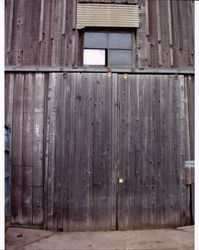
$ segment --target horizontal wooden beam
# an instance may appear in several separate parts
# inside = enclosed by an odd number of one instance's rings
[[[12,66],[8,66],[6,67],[5,68],[5,72],[8,73],[59,73],[67,72],[82,73],[105,73],[110,72],[115,73],[142,74],[168,74],[193,75],[195,72],[193,68],[179,69],[161,69],[153,68],[147,69],[149,68],[143,69],[127,69],[123,68],[123,69],[119,68],[93,67],[79,67],[75,68],[63,67],[22,67]]]

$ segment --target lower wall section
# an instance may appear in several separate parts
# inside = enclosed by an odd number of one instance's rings
[[[194,108],[193,101],[194,89],[192,76],[174,75],[132,75],[96,73],[7,73],[5,90],[6,122],[11,125],[12,131],[12,223],[26,225],[42,225],[45,229],[67,231],[106,230],[165,227],[170,226],[174,227],[186,225],[191,223],[191,209],[188,189],[184,182],[184,160],[193,160],[194,144]]]
[[[44,147],[45,143],[44,138],[45,134],[44,125],[46,123],[45,100],[45,94],[48,89],[46,86],[45,77],[43,74],[6,74],[5,89],[5,109],[6,122],[11,125],[12,133],[12,163],[11,174],[12,190],[11,194],[12,218],[12,223],[27,225],[43,225],[43,199],[44,195],[43,191],[44,187]]]

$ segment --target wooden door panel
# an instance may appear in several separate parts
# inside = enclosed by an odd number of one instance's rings
[[[49,90],[53,96],[51,96],[52,105],[49,103],[49,124],[48,133],[52,140],[47,142],[50,156],[46,170],[53,179],[48,183],[48,205],[47,228],[57,228],[58,230],[71,231],[102,230],[114,230],[116,218],[116,160],[116,153],[117,134],[115,131],[115,120],[117,99],[116,86],[117,77],[114,73],[111,78],[106,74],[79,73],[57,74],[49,86]],[[56,99],[58,102],[54,105]],[[54,89],[53,93],[50,89]]]
[[[185,113],[186,98],[184,86],[184,77],[180,76],[152,75],[129,75],[128,79],[124,79],[123,75],[119,75],[118,86],[118,97],[120,104],[119,125],[119,159],[118,176],[124,179],[123,183],[118,185],[118,229],[151,228],[170,226],[181,226],[185,202],[184,198],[183,167],[185,156],[185,151],[187,134],[185,129],[187,112]]]

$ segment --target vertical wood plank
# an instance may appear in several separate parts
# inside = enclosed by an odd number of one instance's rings
[[[135,157],[135,158],[131,160],[134,161],[135,171],[134,181],[133,188],[135,195],[134,196],[134,204],[135,208],[134,219],[133,227],[136,228],[138,227],[139,223],[140,204],[139,199],[141,200],[142,199],[142,195],[140,191],[140,186],[141,172],[141,163],[142,157],[141,159],[142,145],[142,140],[141,135],[142,137],[141,128],[142,124],[141,111],[143,103],[143,99],[140,92],[140,77],[141,76],[137,75],[134,83],[135,89],[134,89],[132,85],[132,90],[135,94],[135,98],[133,101],[133,105],[137,106],[137,108],[135,108],[135,113],[136,123],[134,132],[134,140],[133,137],[131,142],[132,146],[132,150],[134,147]],[[133,123],[132,126],[134,126]]]
[[[99,78],[100,77],[97,73],[93,78],[94,90],[94,109],[93,134],[93,188],[93,222],[94,220],[93,226],[99,227],[100,222],[99,213],[100,202],[101,202],[99,199],[100,195],[100,191],[102,187],[100,172],[100,157],[99,157],[101,153],[101,140],[100,136],[101,132],[101,128],[100,109],[100,104],[101,95],[100,88],[101,86]]]
[[[175,102],[172,101],[175,100],[175,87],[174,89],[175,83],[175,76],[167,76],[166,81],[167,82],[165,92],[165,96],[167,96],[166,114],[165,127],[167,131],[165,139],[165,145],[166,149],[165,154],[165,192],[166,198],[169,202],[165,202],[165,219],[164,223],[171,226],[176,226],[179,224],[179,220],[177,216],[178,212],[178,205],[175,198],[179,196],[179,183],[178,185],[179,177],[179,172],[175,170],[178,164],[176,161],[176,157],[178,157],[179,151],[175,149],[176,145],[175,141],[178,139],[178,133],[176,127],[177,123],[175,106]],[[177,82],[176,87],[178,91],[179,86]]]
[[[157,199],[156,194],[157,196],[157,179],[158,165],[159,167],[158,160],[159,138],[158,134],[159,126],[159,94],[156,75],[152,77],[151,76],[149,80],[150,88],[150,113],[149,117],[150,121],[150,143],[149,143],[151,159],[150,160],[150,187],[149,192],[150,196],[150,212],[149,219],[150,227],[154,227],[156,226],[157,214]]]
[[[71,164],[70,159],[70,151],[72,136],[70,132],[71,130],[71,93],[72,89],[71,74],[67,73],[62,74],[64,79],[63,79],[65,87],[64,96],[64,104],[65,114],[62,115],[65,117],[64,126],[64,131],[65,135],[64,140],[64,158],[65,166],[63,172],[63,177],[64,181],[63,186],[63,230],[65,231],[69,231],[69,193],[70,183],[71,181],[69,177],[69,173]]]
[[[184,113],[185,111],[184,118],[184,122],[185,144],[184,161],[189,160],[191,160],[190,141],[190,134],[189,121],[190,117],[188,113],[189,108],[188,107],[188,78],[186,77],[184,77]],[[191,207],[192,203],[191,188],[192,188],[191,185],[186,185],[185,188],[185,192],[186,198],[185,203],[186,201],[185,207],[186,205],[186,224],[188,225],[192,223],[192,211]],[[183,169],[180,170],[183,171]]]
[[[24,77],[22,74],[18,74],[15,78],[14,90],[15,96],[14,94],[13,107],[12,138],[12,166],[17,166],[15,167],[21,168],[22,164],[22,138],[23,116],[23,103],[24,81]],[[20,205],[22,201],[22,199],[20,191],[22,190],[17,190],[12,186],[11,206],[12,214],[12,220],[11,218],[12,223],[22,223],[23,219],[22,218],[22,209]],[[16,178],[15,177],[12,172],[12,179]]]
[[[62,25],[62,15],[59,14],[62,13],[62,0],[57,0],[56,2],[55,0],[54,11],[54,24],[53,22],[54,29],[54,33],[53,37],[54,39],[60,37],[62,33],[62,29],[61,31]]]
[[[110,229],[115,231],[116,227],[116,223],[118,222],[117,213],[117,185],[117,178],[118,180],[117,171],[119,163],[118,153],[118,148],[119,144],[118,139],[119,139],[118,132],[118,124],[119,106],[120,104],[118,98],[118,75],[113,73],[111,81],[112,95],[112,104],[111,102],[112,110],[112,115],[111,128],[112,132],[111,139],[111,172],[109,178],[111,178],[112,182],[111,184],[110,182],[111,188],[110,194],[111,196],[111,204],[110,210],[111,208],[111,224]]]
[[[26,76],[25,74],[24,88],[24,92],[23,111],[23,123],[22,134],[23,138],[22,149],[22,167],[26,167],[32,168],[33,162],[33,153],[32,155],[33,149],[33,113],[34,97],[33,99],[34,93],[34,76],[31,74],[27,74]],[[31,173],[32,171],[32,169],[31,168]]]
[[[170,65],[171,67],[174,66],[173,55],[173,41],[172,28],[173,30],[172,23],[171,8],[171,0],[169,0],[167,1],[168,7],[168,16],[169,32],[169,38],[170,54]]]
[[[24,224],[32,224],[32,168],[33,160],[32,149],[33,143],[32,145],[33,139],[33,104],[34,100],[33,98],[34,84],[34,80],[32,74],[28,74],[24,76],[24,80],[23,103],[23,116],[22,139],[22,157],[21,176],[18,177],[22,179],[20,180],[19,181],[22,187],[21,189],[20,189],[22,193],[22,201],[21,205],[22,209],[23,221]],[[31,188],[26,188],[29,187]]]
[[[13,111],[13,107],[14,89],[14,74],[6,74],[5,77],[5,122],[10,125],[12,130],[12,123]]]
[[[45,209],[47,218],[46,217],[47,225],[47,229],[54,229],[56,228],[54,224],[54,209],[53,205],[54,191],[54,184],[55,162],[55,149],[56,129],[56,125],[57,103],[57,97],[58,85],[56,77],[56,73],[52,73],[49,78],[48,101],[49,99],[48,106],[48,122],[47,126],[46,143],[46,151],[45,168],[45,172],[47,177],[46,190],[46,194],[48,198],[45,205]]]
[[[34,119],[33,132],[34,136],[33,141],[33,167],[42,167],[43,165],[43,125],[44,105],[44,74],[36,74],[35,76],[35,80],[34,97],[33,95],[34,101]]]
[[[66,12],[67,0],[62,0],[62,35],[66,34],[65,33],[66,25]]]
[[[35,76],[34,89],[33,98],[34,102],[33,111],[34,109],[33,118],[33,140],[32,144],[33,164],[33,178],[32,182],[33,190],[33,224],[36,225],[41,225],[43,222],[43,205],[42,198],[44,194],[43,191],[43,181],[44,175],[43,177],[44,165],[43,151],[44,135],[43,136],[44,129],[43,131],[44,125],[44,98],[45,92],[44,94],[45,87],[44,74],[36,74]],[[37,194],[37,190],[40,190],[40,194],[38,196]]]
[[[51,18],[50,21],[51,19],[50,26],[50,39],[54,39],[55,38],[54,34],[54,30],[55,16],[56,1],[52,1],[50,2],[51,6],[51,10],[50,8],[51,14]]]
[[[14,0],[10,0],[9,3],[9,10],[7,5],[5,8],[7,16],[7,23],[5,23],[5,27],[7,27],[6,30],[7,39],[6,40],[7,42],[6,49],[7,47],[6,51],[9,52],[10,52],[12,45],[12,41],[13,25],[13,19],[14,11],[13,13],[14,5]]]
[[[75,182],[73,174],[73,170],[75,163],[75,133],[76,113],[76,75],[74,74],[72,75],[71,76],[71,82],[72,86],[71,97],[71,107],[70,111],[71,119],[70,121],[71,131],[70,130],[71,136],[70,155],[70,159],[69,178],[70,182],[69,185],[69,189],[68,194],[69,198],[68,213],[68,230],[71,231],[73,230],[73,217],[74,207],[73,207],[75,203],[74,198],[74,188]]]
[[[185,139],[186,141],[184,125],[185,123],[185,95],[184,91],[185,89],[184,76],[178,76],[178,80],[179,88],[178,92],[179,108],[179,140],[178,144],[179,148],[178,161],[178,165],[176,169],[178,172],[180,176],[180,188],[179,190],[181,195],[180,196],[177,200],[179,205],[180,204],[182,205],[178,206],[180,214],[180,219],[181,225],[185,225],[187,218],[187,209],[186,205],[187,195],[189,195],[184,184],[184,172],[183,170],[185,158]]]
[[[44,11],[43,22],[43,36],[42,34],[43,39],[42,43],[47,42],[45,43],[49,42],[50,38],[50,34],[51,20],[52,16],[51,15],[51,7],[52,1],[44,1],[44,9],[45,13]],[[42,7],[41,10],[42,12]]]
[[[161,199],[160,201],[161,195],[161,191],[160,193],[161,187],[161,180],[162,176],[161,169],[161,124],[160,120],[161,110],[160,102],[161,98],[160,91],[160,85],[161,87],[159,76],[154,76],[155,87],[156,95],[155,99],[156,103],[153,104],[155,105],[154,110],[156,119],[153,122],[155,131],[155,143],[156,141],[155,156],[156,160],[154,169],[155,173],[155,177],[154,192],[156,192],[156,196],[154,193],[154,207],[155,219],[154,226],[160,227],[161,225]]]
[[[43,38],[43,29],[44,15],[44,0],[41,0],[40,15],[39,31],[39,42],[42,42]]]
[[[184,86],[185,97],[185,139],[186,137],[185,142],[186,142],[185,147],[185,160],[191,160],[191,156],[190,141],[190,131],[189,124],[190,126],[190,121],[189,121],[191,117],[189,115],[188,98],[188,79],[186,76],[184,79],[185,87]]]
[[[32,187],[25,187],[21,188],[18,188],[21,193],[21,204],[20,204],[22,211],[22,217],[23,225],[32,225]]]
[[[38,42],[40,38],[40,21],[42,21],[41,18],[41,8],[44,6],[42,6],[40,1],[38,1],[34,0],[32,4],[33,4],[32,7],[33,16],[32,17],[32,24],[31,28],[32,34],[32,40],[33,44],[37,45],[34,47],[38,47]],[[25,35],[24,33],[24,37],[25,39]]]
[[[23,224],[23,219],[21,206],[22,206],[21,202],[22,200],[22,196],[21,198],[22,192],[20,188],[13,188],[13,184],[10,185],[12,185],[11,194],[12,192],[11,199],[11,223],[16,224]],[[13,180],[13,177],[12,178]]]
[[[88,122],[87,125],[88,130],[87,131],[87,161],[88,166],[86,170],[86,174],[84,173],[87,177],[86,182],[87,180],[87,192],[86,203],[87,209],[86,218],[87,230],[91,230],[92,226],[92,223],[91,212],[93,204],[92,195],[92,174],[93,176],[92,167],[92,159],[93,161],[92,154],[92,150],[93,150],[92,146],[93,122],[93,112],[92,114],[93,106],[92,86],[92,74],[84,74],[84,80],[85,78],[84,87],[87,83],[88,84],[88,88],[87,105],[87,111],[84,112],[88,112],[87,121]]]
[[[170,24],[171,20],[170,9],[170,1],[168,5],[168,1],[159,1],[159,20],[160,22],[158,34],[160,31],[159,39],[160,37],[161,47],[161,63],[162,67],[166,68],[170,68],[171,67],[170,58],[170,52],[171,54],[170,46],[172,37],[171,36],[171,29]]]
[[[156,1],[150,1],[150,4],[148,5],[149,17],[149,32],[150,52],[150,67],[155,68],[155,67],[159,67],[158,60],[158,40],[157,29],[158,31],[157,24],[157,17],[154,13],[154,10],[156,10],[157,6]],[[157,12],[157,11],[155,12],[156,14]]]
[[[140,26],[138,30],[137,31],[137,56],[138,54],[137,63],[137,67],[140,68],[147,68],[150,64],[149,44],[148,41],[148,28],[149,28],[147,23],[148,15],[148,2],[144,0],[140,0],[139,3],[139,10]]]
[[[26,57],[27,52],[28,54],[27,50],[31,50],[33,45],[33,41],[32,36],[33,36],[32,32],[33,14],[33,7],[34,1],[25,1],[25,5],[23,6],[24,10],[25,20],[24,19],[23,32],[22,48],[23,52],[23,63],[25,66],[27,61],[29,64],[32,58],[29,56]]]
[[[157,35],[158,43],[158,54],[159,62],[159,66],[162,66],[162,53],[161,38],[161,34],[160,19],[160,4],[158,0],[156,2],[157,22],[157,33],[158,37]]]
[[[62,169],[63,163],[61,162],[62,158],[62,154],[63,150],[60,146],[63,145],[62,142],[63,138],[59,137],[60,129],[62,125],[61,124],[62,104],[62,103],[63,81],[62,74],[56,74],[56,79],[58,87],[57,92],[57,97],[56,95],[57,101],[57,106],[55,124],[55,132],[56,136],[55,139],[54,168],[54,177],[53,175],[54,181],[54,191],[52,199],[53,199],[53,210],[54,208],[53,217],[53,226],[58,230],[62,230],[62,218],[61,218],[63,210],[61,205],[62,203]]]
[[[189,123],[189,127],[190,145],[190,157],[191,159],[195,159],[194,156],[194,133],[195,135],[194,126],[194,116],[195,112],[194,103],[194,77],[188,76],[187,84],[188,103],[188,107]]]
[[[17,149],[18,150],[14,150],[12,155],[13,163],[14,165],[21,166],[22,164],[22,135],[23,115],[23,101],[24,81],[24,75],[20,74],[17,74],[15,78],[14,90],[15,96],[14,94],[13,107],[13,134],[12,132],[13,149]]]
[[[44,133],[43,144],[44,145],[43,150],[43,157],[44,161],[43,168],[43,186],[44,184],[43,193],[43,229],[47,229],[48,223],[47,221],[48,217],[48,151],[49,147],[48,143],[49,135],[48,136],[49,130],[49,121],[48,114],[49,116],[48,110],[48,106],[49,98],[48,100],[49,94],[49,80],[50,74],[45,74],[44,77],[44,125],[43,129]]]
[[[33,192],[32,190],[33,194],[32,193],[33,201],[33,205],[32,209],[33,217],[33,225],[42,226],[43,224],[43,210],[44,212],[43,205],[43,187],[33,187]]]
[[[179,10],[177,4],[178,6],[178,1],[171,1],[172,25],[172,33],[173,41],[174,63],[174,67],[180,67],[180,62],[179,51],[180,47],[179,42],[180,38],[179,27]]]
[[[20,0],[18,1],[14,1],[13,10],[13,21],[12,30],[13,28],[12,37],[12,50],[19,51],[21,50],[22,40],[22,33],[24,22],[24,15],[25,13],[23,7],[25,4],[24,0]]]

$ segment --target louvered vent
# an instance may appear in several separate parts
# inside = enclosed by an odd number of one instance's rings
[[[131,5],[111,4],[77,4],[77,29],[81,29],[87,27],[116,27],[135,28],[139,27],[139,22],[138,5]]]

